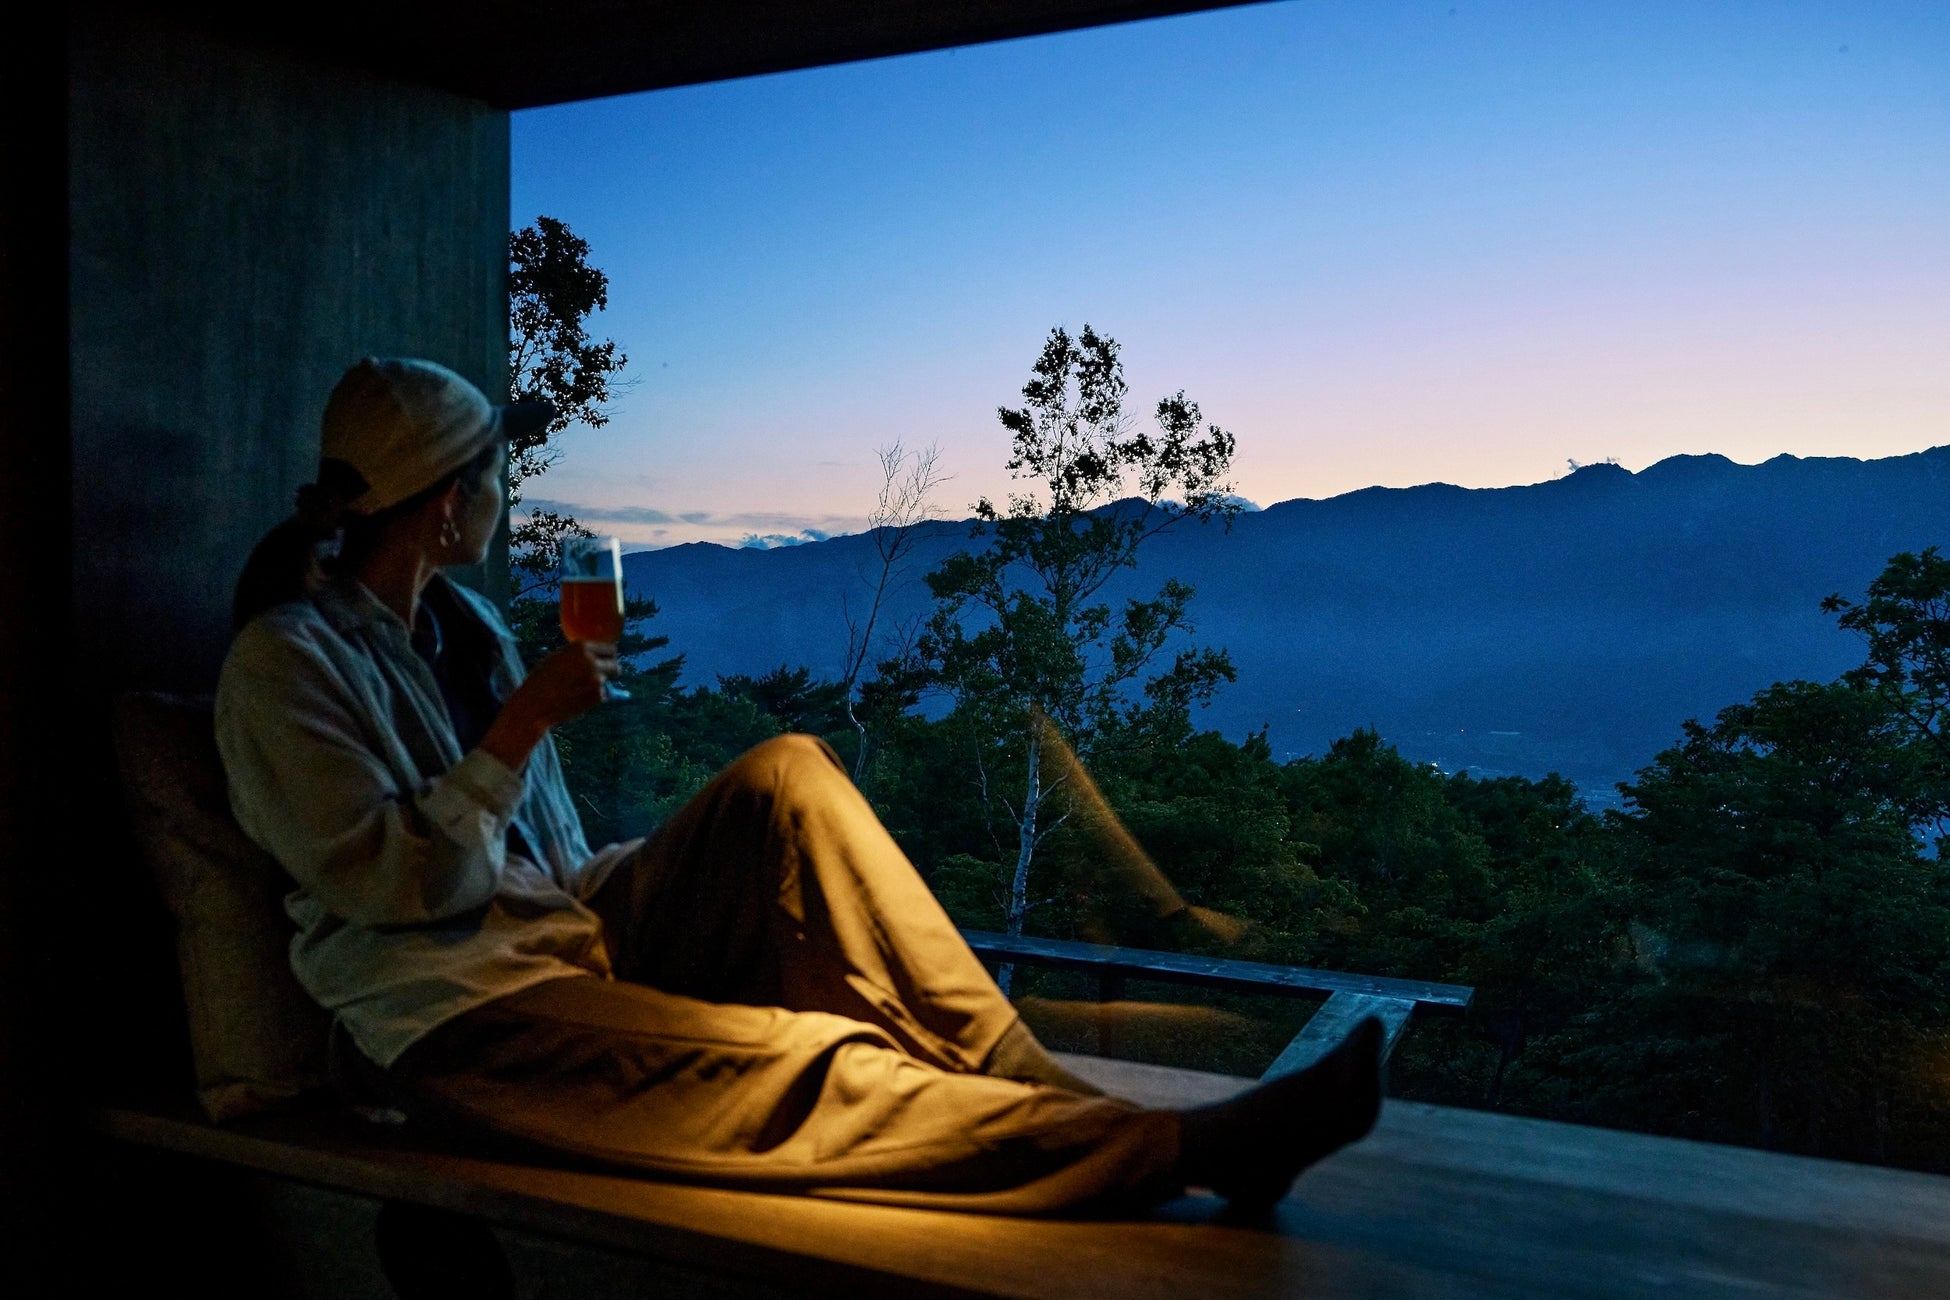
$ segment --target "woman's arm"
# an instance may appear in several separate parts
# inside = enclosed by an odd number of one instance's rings
[[[300,626],[245,629],[226,664],[218,692],[216,728],[235,815],[247,834],[266,849],[327,911],[357,924],[379,925],[426,923],[469,911],[492,898],[501,883],[507,827],[526,789],[520,770],[549,727],[600,702],[602,681],[616,669],[612,647],[573,647],[546,658],[512,694],[481,744],[446,772],[411,785],[400,771],[414,766],[404,752],[386,754],[392,699]]]
[[[572,644],[543,658],[508,698],[480,742],[479,749],[492,755],[512,771],[520,772],[548,729],[601,704],[604,683],[617,672],[618,664],[613,644],[584,643]]]
[[[369,728],[323,662],[305,664],[306,656],[295,647],[273,656],[293,671],[266,673],[261,662],[248,670],[228,664],[218,691],[216,725],[234,814],[247,834],[266,849],[328,912],[363,925],[415,924],[442,919],[483,905],[499,887],[508,822],[523,793],[522,779],[494,756],[477,749],[444,774],[406,789],[392,765],[376,751]]]

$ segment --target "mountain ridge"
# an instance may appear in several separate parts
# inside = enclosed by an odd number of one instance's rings
[[[1705,717],[1779,678],[1828,679],[1860,660],[1860,645],[1818,610],[1828,593],[1859,594],[1893,553],[1950,543],[1950,445],[1883,459],[1779,456],[1748,466],[1713,453],[1668,457],[1637,472],[1598,463],[1537,484],[1479,489],[1436,483],[1285,500],[1235,517],[1231,529],[1186,521],[1154,539],[1104,596],[1147,594],[1168,576],[1191,583],[1198,642],[1230,649],[1240,675],[1196,721],[1236,738],[1265,727],[1277,758],[1315,752],[1356,726],[1373,726],[1415,760],[1487,773],[1559,771],[1600,795],[1676,740],[1685,717]],[[767,551],[695,542],[624,557],[631,593],[655,598],[663,611],[652,626],[687,656],[687,683],[792,665],[833,677],[845,640],[840,594],[867,595],[860,575],[873,557],[871,532]],[[965,520],[922,524],[907,581],[889,605],[896,624],[929,607],[921,575],[951,552],[979,544]]]

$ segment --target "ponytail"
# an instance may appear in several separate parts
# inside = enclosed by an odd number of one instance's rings
[[[329,459],[321,462],[318,482],[303,485],[297,492],[295,513],[271,529],[254,547],[236,583],[233,596],[233,624],[237,630],[273,606],[307,597],[324,576],[319,554],[339,541],[346,520],[359,518],[346,510],[347,503],[367,490],[360,473],[344,461]]]

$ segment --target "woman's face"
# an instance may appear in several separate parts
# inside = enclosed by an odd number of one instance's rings
[[[458,505],[454,518],[460,535],[454,546],[455,557],[450,563],[471,564],[480,562],[485,556],[501,518],[506,472],[506,451],[504,446],[494,458],[469,499],[464,498]]]

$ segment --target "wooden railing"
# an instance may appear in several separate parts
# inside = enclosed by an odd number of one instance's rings
[[[1470,987],[1185,954],[968,930],[961,933],[977,955],[996,963],[1007,962],[1097,973],[1099,1002],[1120,1000],[1126,980],[1134,978],[1242,992],[1301,997],[1327,995],[1326,1000],[1262,1076],[1270,1078],[1298,1071],[1317,1061],[1366,1016],[1378,1017],[1385,1029],[1384,1054],[1391,1052],[1412,1014],[1462,1014],[1474,996]]]

